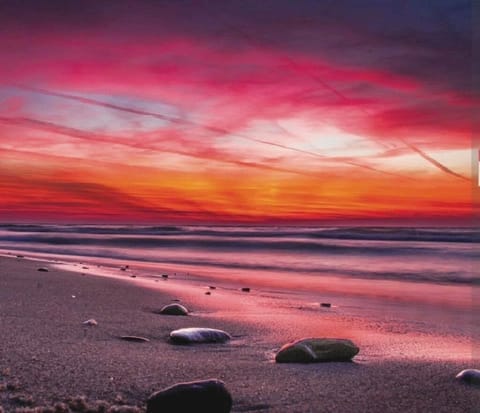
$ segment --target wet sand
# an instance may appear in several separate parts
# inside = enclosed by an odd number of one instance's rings
[[[413,310],[405,303],[388,304],[366,297],[362,304],[337,296],[325,296],[333,300],[333,308],[323,308],[303,294],[282,294],[254,288],[250,293],[220,286],[205,296],[208,286],[172,276],[166,281],[143,277],[131,278],[132,272],[119,272],[119,278],[95,275],[90,263],[87,270],[77,263],[77,272],[70,272],[54,264],[10,257],[0,257],[0,326],[2,333],[0,352],[0,404],[8,412],[27,404],[48,405],[81,394],[91,401],[101,399],[112,405],[122,402],[142,408],[149,393],[178,382],[214,378],[222,379],[234,397],[233,411],[284,412],[480,412],[480,390],[457,382],[454,376],[463,368],[479,368],[478,341],[473,338],[472,324],[467,311],[416,306]],[[326,336],[352,339],[361,349],[353,363],[326,363],[311,365],[274,364],[273,359],[276,350],[285,342],[307,336]],[[231,343],[222,345],[174,346],[167,339],[170,330],[193,326],[219,328],[233,335]],[[194,312],[188,317],[161,316],[152,312],[177,299]],[[151,339],[147,344],[121,341],[120,335],[137,335]],[[98,320],[98,327],[84,327],[81,322],[91,318]],[[47,267],[49,272],[37,272],[38,267]]]

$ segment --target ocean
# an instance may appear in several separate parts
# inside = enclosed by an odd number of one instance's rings
[[[348,279],[387,280],[458,285],[468,285],[480,281],[476,268],[480,268],[480,230],[468,228],[413,228],[391,227],[334,227],[212,226],[150,226],[86,225],[33,225],[5,224],[0,226],[0,250],[40,254],[53,254],[62,256],[119,260],[127,264],[133,262],[154,264],[161,268],[172,266],[184,266],[202,272],[241,273],[244,280],[250,275],[261,279],[263,274],[268,278],[287,275],[293,277],[303,275],[311,277],[333,276]]]

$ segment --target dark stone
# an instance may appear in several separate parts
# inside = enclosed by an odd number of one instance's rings
[[[168,279],[169,275],[168,277],[168,274],[163,274],[160,276],[164,279]]]
[[[359,348],[351,341],[346,339],[318,338],[308,338],[289,343],[283,346],[276,355],[275,361],[279,363],[308,363],[334,361],[349,361],[359,352]]]
[[[465,383],[475,385],[480,385],[480,370],[474,369],[466,369],[457,374],[456,379],[457,379]]]
[[[331,307],[331,303],[322,303],[320,304],[322,308],[323,307],[329,308]]]
[[[17,258],[24,258],[24,255],[16,255]]]
[[[232,397],[222,381],[214,379],[192,382],[180,383],[154,393],[148,399],[146,413],[193,413],[197,412],[214,413],[230,413],[232,405]]]
[[[209,291],[205,292],[205,295],[211,295],[211,293],[212,292]]]
[[[214,329],[208,328],[197,328],[184,328],[172,331],[170,334],[170,339],[173,343],[178,344],[210,343],[224,343],[230,340],[231,336],[227,333],[221,330]]]
[[[83,266],[82,269],[89,269],[89,267],[85,266]]]
[[[160,310],[160,314],[169,315],[181,316],[185,316],[189,314],[187,308],[182,305],[177,303],[173,303],[165,306]]]
[[[129,277],[133,278],[136,278],[136,275],[132,275]]]
[[[49,271],[48,268],[42,267],[40,268],[38,268],[37,271],[43,272],[47,272]]]
[[[250,288],[248,287],[244,287],[240,289],[242,290],[240,291],[245,292],[250,292]]]
[[[122,336],[119,338],[126,341],[139,342],[149,342],[150,340],[146,338],[138,336]]]
[[[209,289],[214,290],[216,289],[216,286],[209,286]]]

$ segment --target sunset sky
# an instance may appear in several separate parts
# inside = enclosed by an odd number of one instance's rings
[[[471,93],[471,41],[470,2],[458,0],[417,1],[413,0],[292,0],[132,1],[9,0],[0,2],[0,218],[2,222],[207,223],[408,223],[451,224],[467,222],[471,211],[472,146],[471,115],[475,97]]]

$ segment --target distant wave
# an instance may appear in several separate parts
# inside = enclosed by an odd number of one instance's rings
[[[61,233],[82,234],[127,235],[204,236],[254,239],[259,238],[284,238],[299,237],[307,239],[324,239],[390,241],[441,242],[470,243],[480,243],[480,230],[469,228],[417,228],[395,227],[244,227],[228,227],[216,226],[212,227],[198,226],[142,226],[82,225],[32,225],[6,224],[0,226],[0,230],[15,233]]]
[[[291,273],[293,278],[297,272],[315,277],[316,276],[328,275],[371,280],[386,280],[399,281],[422,282],[441,284],[448,284],[469,285],[478,284],[480,280],[473,272],[437,271],[420,272],[404,271],[381,271],[353,268],[339,268],[328,266],[310,266],[306,265],[293,267],[282,264],[269,263],[262,264],[237,261],[230,261],[224,262],[219,260],[191,258],[162,258],[158,260],[136,254],[134,250],[127,255],[123,252],[112,250],[82,251],[65,248],[35,246],[26,249],[33,253],[47,253],[57,255],[75,255],[100,258],[119,259],[125,262],[136,261],[163,264],[186,265],[204,268],[208,267],[259,271],[271,271],[281,273]]]
[[[468,228],[341,227],[195,226],[183,226],[167,225],[162,226],[104,225],[8,225],[0,225],[0,249],[80,256],[98,257],[165,264],[173,264],[246,270],[258,276],[264,271],[287,273],[292,277],[300,273],[310,276],[334,275],[366,279],[458,284],[471,284],[480,282],[473,270],[473,265],[480,265],[480,231]]]
[[[357,255],[392,256],[410,254],[416,255],[441,253],[442,248],[435,248],[431,246],[421,246],[408,244],[394,245],[387,244],[377,245],[372,245],[361,243],[352,244],[343,242],[333,243],[328,243],[310,239],[279,239],[265,238],[241,239],[222,237],[172,237],[150,236],[107,236],[103,235],[95,236],[90,236],[86,234],[70,236],[63,234],[30,234],[22,234],[0,235],[0,243],[30,244],[35,243],[53,245],[86,246],[135,248],[175,248],[192,249],[208,251],[230,251],[234,252],[257,251],[275,252],[282,251],[291,252],[299,254],[305,253],[352,254]],[[476,251],[456,251],[457,255],[468,257],[476,255]]]

